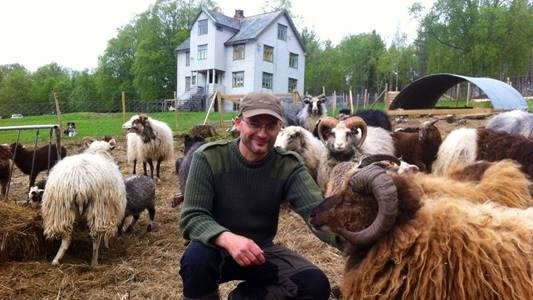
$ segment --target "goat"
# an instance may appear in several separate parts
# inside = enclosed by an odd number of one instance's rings
[[[150,221],[146,229],[148,232],[152,230],[154,226],[154,220],[156,211],[155,208],[155,185],[153,180],[149,177],[141,175],[134,175],[125,179],[124,183],[125,183],[127,203],[124,215],[118,229],[119,234],[121,234],[123,230],[123,225],[126,218],[133,215],[133,219],[129,226],[127,227],[126,232],[131,233],[134,225],[135,225],[139,218],[141,213],[146,209],[149,213]]]
[[[327,109],[325,104],[326,98],[324,94],[320,95],[315,97],[308,95],[306,95],[303,100],[304,106],[297,114],[298,124],[303,127],[312,132],[315,128],[318,121],[323,117],[327,116]]]
[[[321,154],[326,151],[326,149],[323,143],[315,137],[314,137],[312,133],[304,128],[299,126],[289,126],[284,128],[279,132],[274,145],[275,147],[279,147],[288,151],[293,151],[299,154],[302,158],[309,172],[315,181],[317,180],[317,175]]]
[[[524,173],[533,178],[533,140],[520,135],[515,135],[500,131],[495,131],[484,128],[459,128],[450,132],[447,137],[443,140],[438,152],[437,157],[432,166],[432,172],[439,175],[446,174],[448,168],[453,164],[459,162],[470,163],[477,160],[497,161],[504,159],[512,159],[518,162],[521,166]]]
[[[387,171],[375,164],[358,170],[355,163],[344,162],[334,168],[344,168],[345,177],[336,183],[324,202],[315,208],[309,221],[314,229],[333,233],[343,240],[345,252],[348,256],[341,288],[344,300],[374,297],[389,299],[490,299],[495,298],[518,299],[531,299],[533,295],[531,284],[533,280],[533,208],[531,204],[531,196],[522,187],[530,182],[522,175],[520,188],[516,191],[516,183],[506,184],[508,180],[517,180],[496,170],[490,173],[488,167],[479,181],[466,183],[438,177],[430,174],[398,175]],[[517,208],[499,204],[507,201],[499,196],[516,194],[529,201],[529,206]],[[431,178],[432,185],[423,182],[427,178]],[[496,188],[491,185],[495,182],[501,182]],[[515,164],[514,170],[520,172]]]
[[[50,173],[45,188],[41,209],[43,221],[44,235],[48,238],[62,238],[61,245],[51,264],[57,265],[64,255],[71,242],[73,227],[76,221],[81,218],[86,221],[90,231],[90,235],[93,241],[91,266],[96,266],[98,262],[98,252],[102,238],[107,246],[108,239],[116,234],[119,224],[123,218],[126,206],[126,193],[124,181],[118,167],[111,156],[111,151],[116,145],[115,139],[108,142],[102,141],[93,141],[83,153],[69,156],[57,163]]]
[[[503,131],[512,134],[518,134],[526,137],[527,138],[533,139],[533,113],[528,113],[527,111],[515,110],[505,112],[498,114],[490,119],[487,123],[485,127],[492,130],[499,131]]]
[[[430,173],[432,162],[436,159],[439,147],[442,142],[442,138],[439,130],[434,124],[439,120],[438,120],[424,122],[421,127],[413,131],[404,131],[398,130],[392,133],[392,137],[394,142],[394,147],[396,151],[395,155],[401,158],[405,162],[416,165],[419,169],[421,171]]]
[[[16,166],[25,174],[29,175],[29,185],[28,190],[33,186],[38,175],[42,171],[51,169],[56,163],[67,155],[66,147],[62,146],[59,153],[56,144],[49,144],[36,149],[37,150],[29,150],[19,143],[11,143],[11,151],[13,154],[13,159]]]
[[[142,145],[137,145],[141,147],[137,150],[138,156],[142,157],[144,171],[147,176],[145,163],[149,163],[152,179],[154,176],[154,169],[153,162],[156,161],[156,177],[160,179],[160,165],[162,161],[173,158],[173,138],[172,131],[168,125],[163,122],[153,119],[145,115],[135,115],[123,124],[123,128],[128,129],[129,132],[135,133],[142,139]],[[135,149],[131,151],[135,153]]]
[[[175,195],[172,201],[172,207],[175,207],[182,203],[184,199],[185,189],[186,183],[192,160],[193,154],[199,147],[207,142],[204,137],[198,136],[193,136],[185,135],[184,140],[184,157],[177,159],[175,165],[180,187],[180,193]]]

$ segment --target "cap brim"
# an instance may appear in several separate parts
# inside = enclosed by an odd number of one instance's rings
[[[254,116],[261,115],[269,115],[274,117],[278,119],[283,122],[285,122],[284,121],[283,117],[276,113],[271,110],[267,109],[253,109],[243,112],[242,115],[246,118],[250,118]]]

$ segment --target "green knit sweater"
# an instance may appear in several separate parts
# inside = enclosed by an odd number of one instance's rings
[[[239,138],[228,142],[216,142],[203,145],[194,154],[187,180],[185,197],[180,220],[180,226],[185,238],[210,244],[212,238],[225,231],[229,231],[253,239],[259,246],[271,243],[277,231],[280,204],[287,200],[293,209],[307,221],[312,209],[323,200],[320,190],[296,154],[276,148],[270,151],[261,162],[252,164],[246,161],[238,149]],[[332,236],[320,236],[320,238],[329,243],[333,241]]]

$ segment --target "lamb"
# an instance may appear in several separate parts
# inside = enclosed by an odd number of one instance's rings
[[[373,164],[363,169],[352,168],[323,203],[314,210],[310,222],[314,229],[332,232],[343,239],[348,257],[343,278],[342,291],[343,299],[375,298],[394,299],[532,299],[533,265],[533,207],[511,207],[499,204],[506,202],[499,195],[521,194],[514,184],[504,184],[511,178],[494,169],[492,173],[486,171],[479,182],[464,183],[446,179],[441,183],[436,176],[420,173],[413,175],[398,175],[386,171],[378,165]],[[430,190],[420,179],[432,177],[434,190]],[[521,198],[531,201],[530,195],[522,193]],[[503,180],[496,189],[490,184]],[[472,192],[473,187],[481,193]],[[522,180],[527,183],[527,179],[522,175]]]
[[[129,226],[127,227],[126,232],[131,234],[133,227],[139,219],[140,215],[145,209],[148,210],[150,221],[146,228],[147,232],[151,231],[154,227],[155,209],[155,186],[154,182],[150,177],[141,175],[134,175],[129,177],[124,181],[125,185],[127,202],[124,216],[118,230],[119,234],[121,234],[123,229],[123,225],[126,218],[133,215],[133,219]]]
[[[324,94],[320,95],[315,97],[308,95],[306,95],[303,100],[305,106],[298,112],[297,117],[299,125],[303,127],[312,132],[315,128],[319,120],[327,115],[327,109],[325,104],[326,98]]]
[[[184,157],[177,159],[175,165],[180,187],[180,193],[176,194],[173,199],[171,206],[176,207],[183,202],[186,183],[192,160],[193,154],[199,147],[207,142],[204,137],[198,136],[193,136],[185,135],[184,140]]]
[[[402,158],[405,162],[416,165],[420,171],[430,173],[431,171],[431,165],[436,158],[439,147],[442,142],[442,138],[439,130],[434,124],[439,120],[438,120],[424,122],[421,127],[413,131],[404,131],[398,130],[392,133],[392,137],[394,142],[394,147],[396,151],[395,155]]]
[[[521,166],[524,173],[533,179],[533,140],[520,135],[515,135],[500,131],[495,131],[484,128],[458,128],[449,133],[440,146],[438,152],[437,157],[432,166],[432,173],[439,175],[445,174],[452,164],[459,162],[469,163],[478,160],[496,161],[504,159],[512,159],[518,162]]]
[[[108,142],[102,141],[93,141],[83,153],[69,156],[57,163],[48,176],[46,187],[43,196],[41,210],[43,221],[44,235],[48,238],[62,238],[61,245],[51,264],[58,265],[70,245],[73,228],[78,219],[86,220],[93,243],[91,266],[96,266],[98,262],[98,252],[102,238],[107,245],[108,239],[116,234],[119,224],[123,219],[126,206],[126,193],[125,184],[118,167],[110,153],[116,144],[115,139]]]
[[[327,150],[321,141],[314,137],[312,133],[304,128],[299,126],[289,126],[282,129],[278,134],[274,146],[290,151],[293,151],[299,154],[302,158],[309,172],[315,181],[317,180],[317,174],[321,155]]]
[[[527,111],[515,110],[511,110],[513,111],[504,112],[497,115],[491,118],[487,123],[486,128],[497,131],[503,131],[512,134],[517,134],[525,136],[527,138],[533,139],[533,113],[528,113]]]
[[[11,158],[12,154],[9,145],[0,145],[0,183],[1,187],[0,194],[0,199],[7,197],[7,187],[10,180],[12,164],[13,163]]]
[[[29,150],[19,143],[11,143],[11,151],[13,154],[13,159],[16,166],[25,174],[29,175],[29,185],[28,189],[35,184],[35,180],[40,172],[46,170],[50,170],[56,163],[67,155],[66,147],[62,146],[59,153],[56,144],[49,144],[36,149],[37,150]]]
[[[160,165],[162,161],[173,158],[173,136],[172,131],[168,125],[163,122],[153,119],[145,115],[134,115],[130,120],[123,124],[123,128],[128,129],[128,132],[136,133],[142,139],[142,144],[137,150],[133,149],[131,150],[132,156],[137,158],[142,157],[143,165],[146,174],[146,163],[150,164],[151,173],[151,177],[154,178],[154,169],[153,162],[156,161],[156,177],[160,179]],[[131,143],[131,146],[135,145],[139,146],[138,141]]]

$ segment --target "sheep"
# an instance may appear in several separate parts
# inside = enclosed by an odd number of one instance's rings
[[[355,116],[362,118],[366,122],[367,126],[378,127],[382,128],[388,131],[392,131],[392,125],[388,115],[384,112],[380,110],[370,109],[365,109],[356,111]]]
[[[317,174],[321,155],[326,151],[324,144],[314,136],[311,132],[300,126],[289,126],[284,128],[279,132],[274,145],[275,147],[279,147],[288,151],[293,151],[299,154],[303,160],[309,172],[315,181],[317,180]]]
[[[488,129],[499,131],[503,131],[512,134],[517,134],[525,136],[527,138],[533,139],[533,113],[528,113],[527,111],[515,110],[511,110],[513,111],[504,112],[497,115],[491,118],[487,123],[485,127]]]
[[[303,127],[312,132],[315,128],[318,121],[323,117],[327,116],[327,109],[325,104],[326,98],[324,94],[320,95],[315,97],[308,95],[306,95],[303,100],[304,106],[297,114],[298,124]]]
[[[420,171],[430,173],[431,171],[431,165],[436,158],[439,147],[442,142],[442,138],[439,129],[434,125],[438,120],[424,122],[421,127],[411,132],[398,130],[391,134],[394,142],[394,147],[396,151],[395,155],[402,158],[405,162],[416,165]]]
[[[12,159],[12,153],[8,145],[0,145],[0,183],[1,187],[0,194],[0,198],[5,198],[7,195],[7,187],[10,180],[12,164],[13,163]]]
[[[28,193],[28,200],[31,206],[37,208],[41,206],[42,201],[42,197],[44,193],[46,182],[44,179],[39,181],[35,185],[31,187]]]
[[[180,193],[176,194],[173,199],[171,206],[176,207],[183,202],[186,183],[192,160],[193,154],[198,148],[207,142],[204,137],[198,136],[193,136],[185,135],[184,140],[184,156],[176,160],[176,164],[175,165],[180,187]]]
[[[432,166],[432,171],[434,174],[441,175],[446,173],[448,168],[454,163],[461,162],[469,163],[477,160],[498,161],[506,158],[516,160],[521,166],[524,173],[533,178],[533,140],[520,135],[515,135],[500,131],[495,131],[484,128],[459,128],[450,132],[443,141],[438,151],[437,157]]]
[[[380,155],[395,156],[395,151],[392,137],[390,132],[380,127],[367,126],[363,119],[359,117],[354,116],[340,121],[330,117],[326,117],[321,119],[317,127],[318,134],[321,140],[325,142],[327,151],[321,156],[321,166],[319,169],[317,179],[319,185],[324,191],[329,179],[328,173],[335,164],[341,161],[358,161],[365,156],[372,155]]]
[[[142,161],[143,165],[144,175],[147,175],[146,163],[143,158],[141,149],[143,144],[142,140],[138,134],[132,132],[128,132],[126,135],[127,147],[126,151],[128,163],[133,163],[132,174],[136,176],[136,166],[138,161]]]
[[[506,201],[498,196],[520,193],[515,184],[506,184],[507,180],[514,179],[496,170],[489,174],[487,169],[480,182],[464,183],[446,179],[442,182],[435,176],[422,173],[411,175],[399,175],[388,172],[374,164],[362,169],[350,168],[345,161],[334,168],[350,169],[325,201],[314,209],[309,222],[314,230],[328,231],[342,238],[345,252],[348,256],[343,277],[342,291],[343,299],[375,298],[392,299],[533,299],[533,272],[533,207],[511,207],[499,204]],[[432,190],[418,180],[427,177],[433,178]],[[531,202],[531,195],[524,193],[521,197]],[[497,188],[492,187],[493,182],[500,182]],[[522,175],[522,179],[526,185],[528,180]]]
[[[129,177],[124,181],[126,190],[127,203],[123,219],[119,226],[118,231],[120,235],[123,230],[123,225],[126,218],[133,215],[133,219],[129,226],[127,227],[126,232],[131,233],[135,224],[138,220],[141,213],[146,209],[149,213],[150,221],[146,228],[147,232],[151,231],[154,226],[154,220],[156,211],[155,208],[155,186],[154,182],[150,177],[141,175],[134,175]]]
[[[61,150],[59,153],[55,144],[49,144],[36,149],[37,150],[29,150],[19,143],[11,143],[11,151],[13,154],[13,159],[16,166],[25,174],[29,175],[29,185],[28,190],[33,186],[38,175],[41,171],[50,170],[56,163],[67,155],[67,149],[62,145]]]
[[[142,139],[142,144],[140,148],[136,150],[138,154],[132,154],[133,157],[142,157],[143,166],[145,170],[145,175],[147,175],[145,166],[146,162],[150,165],[151,175],[152,179],[154,176],[154,169],[153,162],[156,161],[156,177],[160,179],[160,165],[162,161],[173,158],[173,136],[172,131],[168,125],[163,122],[153,119],[145,115],[135,115],[122,126],[130,132],[136,133]],[[134,149],[131,153],[135,153]],[[132,144],[139,144],[136,142]]]
[[[52,262],[53,265],[58,265],[69,246],[74,225],[78,219],[86,220],[93,243],[91,266],[96,266],[98,262],[98,252],[102,238],[107,246],[108,239],[116,234],[119,224],[123,219],[126,207],[126,193],[125,184],[118,167],[110,153],[116,144],[115,139],[108,142],[102,141],[93,141],[83,153],[69,156],[58,162],[49,174],[43,196],[41,210],[43,221],[44,235],[48,238],[62,238],[61,246]]]

